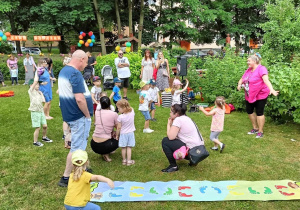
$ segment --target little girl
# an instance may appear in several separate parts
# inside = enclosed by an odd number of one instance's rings
[[[172,107],[175,104],[181,104],[181,94],[185,91],[186,91],[187,88],[189,83],[187,79],[186,80],[186,86],[181,90],[179,90],[182,84],[179,79],[174,79],[173,84],[173,89],[172,87],[171,93],[173,97],[172,98]]]
[[[134,148],[135,144],[135,138],[134,133],[135,129],[134,120],[134,116],[135,114],[133,109],[129,104],[127,100],[123,99],[121,99],[116,104],[118,109],[120,113],[123,113],[118,117],[117,122],[118,120],[116,139],[119,140],[119,145],[122,149],[122,164],[125,165],[129,166],[135,164],[135,160],[131,160],[131,151],[133,146]]]
[[[99,175],[94,175],[86,171],[85,171],[88,164],[88,156],[86,151],[80,150],[76,150],[72,155],[73,170],[70,176],[69,180],[67,193],[64,201],[64,205],[67,210],[80,209],[86,209],[101,210],[100,206],[97,205],[90,202],[90,181],[96,181],[105,182],[110,186],[108,187],[114,188],[114,184],[112,180],[103,176]]]
[[[214,143],[214,147],[210,148],[213,149],[211,150],[218,151],[218,146],[220,146],[220,152],[221,154],[225,147],[225,144],[219,141],[218,137],[219,135],[223,130],[224,125],[225,107],[225,98],[222,96],[218,96],[215,101],[215,108],[214,108],[209,112],[208,112],[202,107],[198,108],[207,116],[213,116],[212,118],[211,131],[210,138]]]

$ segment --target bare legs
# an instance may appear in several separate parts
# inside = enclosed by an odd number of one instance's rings
[[[44,106],[44,112],[47,120],[48,119],[49,121],[49,119],[53,119],[54,118],[50,116],[49,113],[50,113],[51,101],[47,102],[46,102]]]
[[[251,120],[251,121],[253,128],[254,129],[259,130],[257,131],[263,133],[263,129],[265,122],[265,117],[264,115],[260,116],[256,116],[256,114],[254,113],[252,114],[250,114],[248,115],[250,120]]]
[[[149,127],[149,120],[146,120],[145,122],[144,129],[148,129]]]
[[[39,127],[35,129],[34,134],[34,142],[35,144],[38,140],[40,129],[40,127]],[[47,125],[43,125],[43,134],[42,132],[43,137],[46,137],[47,133]]]
[[[72,154],[70,151],[69,153],[66,160],[66,166],[63,176],[65,177],[69,177],[72,170],[73,165],[72,162]]]

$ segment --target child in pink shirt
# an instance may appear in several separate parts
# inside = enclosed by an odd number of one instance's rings
[[[122,164],[125,165],[129,166],[135,164],[135,161],[131,159],[132,147],[136,146],[135,145],[135,138],[134,133],[135,129],[134,120],[134,116],[135,114],[133,109],[130,105],[127,100],[123,99],[122,99],[118,101],[116,105],[120,113],[122,113],[123,114],[119,115],[117,121],[118,121],[116,139],[119,140],[119,145],[122,149]]]
[[[222,96],[218,96],[215,101],[215,108],[208,112],[202,107],[200,107],[200,110],[207,116],[212,116],[212,120],[211,129],[210,139],[214,142],[214,147],[210,148],[213,149],[211,150],[218,151],[218,146],[220,146],[220,152],[221,154],[225,147],[225,144],[219,141],[218,137],[219,135],[223,130],[224,125],[225,107],[225,98]]]

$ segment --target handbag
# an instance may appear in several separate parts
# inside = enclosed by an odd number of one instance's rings
[[[166,69],[163,69],[163,75],[164,77],[168,77],[169,76]]]
[[[188,155],[190,162],[189,164],[192,166],[196,166],[197,164],[205,159],[209,156],[209,152],[206,149],[204,145],[202,145],[194,147],[190,149],[189,148]],[[203,141],[203,139],[199,131],[197,126],[193,120],[193,122],[196,128],[201,141]]]

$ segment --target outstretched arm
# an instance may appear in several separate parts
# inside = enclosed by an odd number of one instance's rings
[[[208,112],[202,107],[198,108],[207,116],[211,116],[215,114],[216,113],[216,109],[214,109],[209,112]]]
[[[106,177],[99,175],[92,175],[91,180],[92,181],[106,182],[113,190],[114,187],[114,182],[110,179]]]

